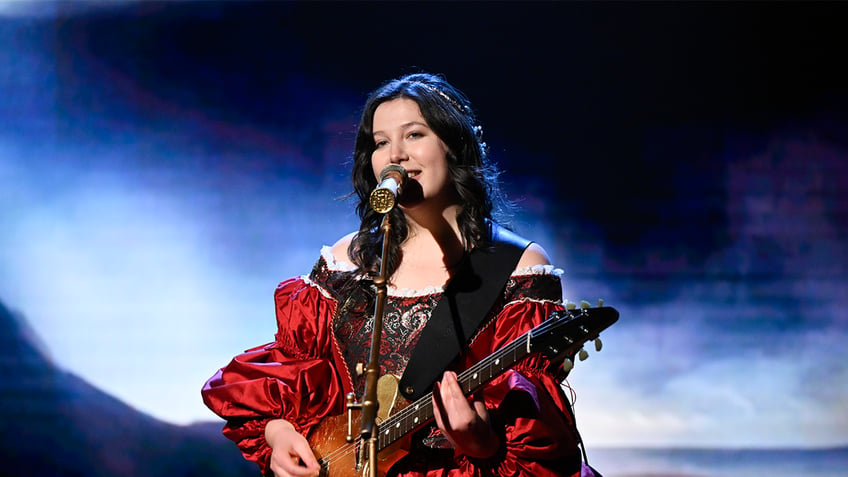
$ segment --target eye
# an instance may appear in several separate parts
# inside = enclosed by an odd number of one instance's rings
[[[422,137],[424,136],[421,132],[415,131],[409,133],[408,137],[413,139],[416,138]]]
[[[375,141],[375,148],[380,148],[384,146],[388,143],[386,140],[378,140],[380,141]]]

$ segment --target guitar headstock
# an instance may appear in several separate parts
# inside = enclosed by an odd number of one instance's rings
[[[589,356],[583,345],[593,339],[596,351],[603,349],[599,333],[618,321],[619,313],[615,308],[604,306],[603,300],[599,300],[597,306],[593,307],[586,301],[581,301],[579,305],[572,302],[567,302],[564,310],[553,312],[546,321],[530,333],[529,342],[534,351],[539,351],[551,358],[553,362],[563,361],[563,368],[567,373],[573,366],[572,356],[576,352],[579,359],[584,360]]]

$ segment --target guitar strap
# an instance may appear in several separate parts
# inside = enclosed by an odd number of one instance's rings
[[[446,287],[419,339],[413,351],[404,373],[399,382],[399,391],[406,399],[413,401],[426,394],[453,360],[458,357],[489,312],[495,301],[502,292],[506,283],[524,251],[531,242],[490,221],[491,246],[484,249],[479,247],[472,251]]]

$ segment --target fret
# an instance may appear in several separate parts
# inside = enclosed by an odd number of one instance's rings
[[[581,348],[588,339],[598,338],[600,332],[618,320],[618,313],[615,309],[601,306],[594,309],[585,308],[577,309],[569,303],[565,310],[553,312],[546,321],[457,376],[465,395],[471,393],[512,367],[532,353],[540,352],[553,361],[578,352],[585,353]],[[343,444],[335,449],[328,446],[338,444],[327,439],[328,432],[334,431],[341,435],[345,429],[336,419],[321,422],[329,426],[310,436],[310,445],[317,449],[316,455],[320,455],[321,476],[337,475],[351,477],[362,475],[362,469],[356,471],[363,443],[359,440],[351,444]],[[420,428],[433,418],[432,394],[428,394],[400,410],[376,426],[377,450],[399,454],[404,451],[399,449],[392,450],[386,449],[407,434]],[[596,341],[596,350],[600,351],[600,343]]]
[[[465,395],[472,393],[534,352],[539,351],[534,348],[534,340],[542,338],[578,317],[568,313],[563,315],[555,316],[514,340],[498,351],[458,375],[458,382]],[[421,426],[434,417],[432,406],[432,392],[428,394],[391,416],[379,425],[379,434],[378,450],[382,450]],[[576,344],[581,344],[589,332],[582,324],[568,323],[572,328],[576,328],[576,332],[583,334],[579,338],[575,336],[570,337],[560,330],[558,336],[566,346],[559,345],[561,351],[565,349],[574,349]],[[611,321],[604,326],[608,326],[617,319],[617,311]],[[579,317],[584,320],[588,317],[585,311]]]

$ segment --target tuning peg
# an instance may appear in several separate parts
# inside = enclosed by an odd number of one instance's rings
[[[578,356],[581,361],[585,361],[589,356],[588,352],[585,349],[581,348],[578,354]]]
[[[580,308],[583,309],[587,309],[591,307],[590,303],[587,301],[584,300],[580,302]]]
[[[571,371],[573,369],[574,365],[573,361],[570,359],[565,359],[563,363],[562,362],[562,367],[563,371],[567,373]]]
[[[599,298],[598,301],[598,305],[597,305],[599,308],[604,306],[604,300]]]
[[[573,302],[566,302],[566,309],[569,310],[575,310],[576,308],[576,304]]]
[[[599,337],[594,340],[595,350],[599,352],[602,349],[603,345],[602,341],[601,341],[600,337]]]

